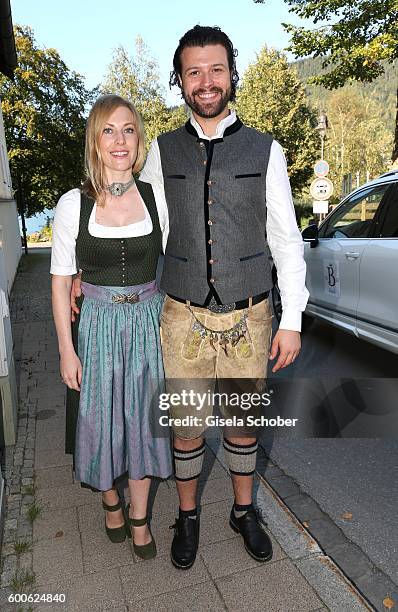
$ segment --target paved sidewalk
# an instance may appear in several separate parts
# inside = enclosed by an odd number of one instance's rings
[[[118,545],[111,544],[105,535],[101,496],[81,488],[73,479],[70,456],[64,454],[65,389],[59,378],[57,345],[50,307],[49,252],[43,249],[23,258],[14,286],[11,302],[20,397],[18,439],[15,447],[6,449],[5,472],[7,480],[7,511],[3,544],[0,601],[0,610],[123,611],[226,611],[307,612],[325,610],[353,612],[370,609],[342,574],[264,481],[256,477],[257,501],[268,521],[273,540],[275,553],[271,562],[260,564],[246,554],[240,537],[229,528],[228,518],[232,501],[232,489],[229,476],[225,468],[217,439],[210,439],[206,457],[206,470],[201,483],[202,499],[201,536],[199,553],[195,565],[189,571],[179,571],[170,564],[169,552],[173,531],[168,528],[174,521],[177,499],[173,481],[156,483],[152,496],[153,532],[158,546],[158,557],[145,563],[134,557],[129,541]],[[9,597],[30,593],[37,594],[65,594],[66,602],[9,604]]]

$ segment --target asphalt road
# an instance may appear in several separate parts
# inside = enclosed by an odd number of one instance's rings
[[[303,346],[301,356],[293,366],[275,375],[270,383],[275,389],[275,397],[280,405],[289,405],[289,411],[298,417],[304,414],[313,423],[312,432],[308,424],[291,439],[277,436],[266,442],[273,461],[298,483],[344,531],[348,538],[360,546],[376,565],[398,584],[398,357],[319,322],[315,322],[303,336]],[[343,518],[344,513],[352,513],[352,519]],[[319,414],[319,404],[323,406]]]

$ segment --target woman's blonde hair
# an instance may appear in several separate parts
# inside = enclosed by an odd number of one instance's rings
[[[110,94],[99,97],[94,104],[89,114],[86,128],[85,147],[85,161],[86,179],[82,187],[83,192],[95,199],[98,205],[104,206],[105,202],[105,189],[107,185],[104,166],[101,156],[99,144],[103,129],[110,115],[118,108],[122,106],[128,108],[131,112],[134,118],[133,123],[136,130],[138,139],[137,156],[132,169],[132,173],[138,173],[141,169],[144,163],[145,157],[145,135],[142,120],[140,115],[134,106],[129,100],[117,95]]]

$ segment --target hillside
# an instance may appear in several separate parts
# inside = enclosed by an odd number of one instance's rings
[[[357,91],[366,97],[372,96],[374,100],[380,104],[382,110],[381,116],[389,130],[394,131],[395,127],[396,101],[396,95],[398,84],[398,62],[396,65],[385,63],[385,73],[371,83],[366,84],[355,82],[344,87],[343,89],[349,89]],[[306,90],[312,106],[319,109],[324,108],[327,113],[328,100],[332,92],[320,86],[307,85],[308,77],[318,74],[322,71],[320,58],[298,60],[292,64],[296,69],[301,80],[306,86]]]

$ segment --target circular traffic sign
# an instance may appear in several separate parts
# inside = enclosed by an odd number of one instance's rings
[[[329,172],[329,165],[327,161],[325,160],[318,160],[315,165],[314,167],[314,171],[315,175],[319,178],[322,178],[326,176]]]
[[[333,183],[327,178],[317,178],[311,183],[310,188],[310,193],[315,200],[328,200],[333,193]]]

